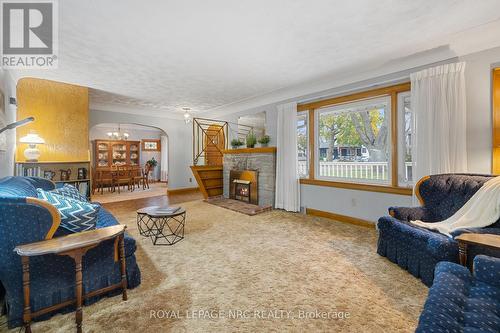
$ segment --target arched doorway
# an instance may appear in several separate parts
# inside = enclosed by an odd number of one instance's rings
[[[165,131],[157,127],[147,125],[126,123],[101,123],[93,126],[89,132],[91,152],[91,160],[94,173],[94,177],[100,188],[99,192],[94,191],[93,200],[101,202],[112,202],[157,196],[166,194],[168,179],[169,153],[168,135]],[[122,186],[117,192],[117,180],[113,184],[109,181],[102,186],[104,175],[109,168],[111,177],[117,178],[117,169],[124,170],[130,170],[130,179],[134,186]],[[148,169],[148,181],[139,178],[144,175]],[[156,165],[152,168],[146,168],[146,163]],[[122,185],[127,181],[120,181]]]

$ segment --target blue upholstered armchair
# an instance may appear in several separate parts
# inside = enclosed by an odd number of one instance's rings
[[[63,235],[67,232],[58,228],[60,219],[56,208],[48,203],[37,198],[36,188],[50,190],[54,188],[54,182],[38,178],[22,177],[7,177],[0,180],[0,288],[4,290],[7,309],[9,328],[22,324],[23,299],[22,278],[22,270],[20,257],[12,251],[16,245],[30,243]],[[73,260],[65,256],[48,255],[40,257],[31,257],[30,262],[31,308],[32,312],[68,300],[74,299],[75,267]],[[109,240],[88,251],[83,260],[83,294],[118,283],[121,278],[119,267],[119,262],[115,262],[115,248],[113,240]],[[125,250],[128,287],[133,288],[139,285],[141,280],[140,270],[137,265],[134,253],[136,249],[135,240],[126,234],[125,239]],[[118,224],[116,220],[108,211],[101,207],[99,211],[96,229]],[[101,297],[94,297],[86,300],[87,304],[97,301]],[[72,311],[71,306],[61,311]],[[52,314],[37,318],[42,320]]]
[[[421,278],[424,283],[429,286],[433,283],[435,265],[441,261],[458,262],[458,244],[454,239],[433,231],[412,225],[407,221],[416,220],[422,220],[428,222],[435,222],[444,220],[451,216],[463,206],[485,182],[494,177],[490,175],[458,174],[441,174],[422,178],[415,186],[416,196],[421,202],[421,207],[389,207],[389,216],[381,217],[377,224],[379,235],[377,252],[408,271],[416,277]],[[489,227],[480,229],[473,229],[457,231],[452,235],[455,237],[464,232],[500,234],[500,221]],[[500,256],[500,253],[491,250],[483,249],[470,245],[468,253],[471,260],[478,253],[482,253],[494,256]]]
[[[467,268],[450,262],[441,262],[436,267],[435,280],[424,306],[416,333],[433,332],[437,333],[466,332],[500,332],[500,259],[486,256],[480,255],[474,258],[474,272],[472,276]]]

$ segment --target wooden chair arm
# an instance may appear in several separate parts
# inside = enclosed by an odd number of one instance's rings
[[[56,207],[49,203],[43,200],[37,198],[27,197],[26,200],[27,203],[35,205],[40,206],[48,210],[52,217],[52,225],[47,234],[45,238],[46,240],[50,240],[51,239],[58,228],[60,226],[61,218],[60,214]]]
[[[48,254],[62,254],[77,249],[93,247],[106,240],[115,238],[123,234],[126,228],[126,225],[115,225],[113,226],[87,231],[85,231],[64,236],[42,241],[26,244],[16,246],[14,250],[19,256],[36,256]]]

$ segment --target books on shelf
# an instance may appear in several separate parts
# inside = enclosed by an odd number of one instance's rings
[[[28,177],[43,177],[43,172],[41,167],[39,166],[27,167],[22,164],[18,163],[17,165],[16,163],[16,175],[20,175]]]

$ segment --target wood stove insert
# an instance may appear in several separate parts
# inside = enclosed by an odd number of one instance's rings
[[[258,171],[252,170],[231,170],[230,173],[229,185],[230,187],[230,199],[240,200],[241,201],[256,205],[258,205]]]

